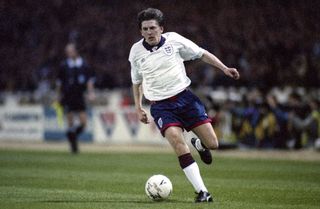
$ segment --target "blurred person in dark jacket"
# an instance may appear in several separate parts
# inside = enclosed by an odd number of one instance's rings
[[[307,134],[307,138],[310,145],[311,144],[315,143],[318,138],[320,138],[320,108],[319,103],[320,102],[315,99],[310,99],[308,103],[309,108],[310,108],[306,117],[305,118],[301,118],[297,115],[293,115],[292,120],[292,124],[293,124],[295,128],[297,128]]]
[[[88,99],[93,100],[95,96],[94,91],[94,84],[95,80],[93,71],[84,59],[80,55],[74,43],[68,43],[65,48],[66,58],[62,63],[58,75],[58,91],[61,103],[67,115],[68,129],[66,133],[70,146],[72,153],[78,153],[78,137],[83,131],[87,124],[86,103],[85,98],[85,94],[87,91]],[[78,115],[80,124],[76,125],[75,122],[75,116]]]

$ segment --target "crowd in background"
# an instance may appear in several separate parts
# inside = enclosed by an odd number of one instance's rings
[[[221,148],[228,147],[258,148],[265,149],[297,149],[315,147],[320,150],[320,88],[315,88],[310,89],[304,88],[296,88],[288,87],[280,88],[274,87],[267,91],[259,88],[235,87],[219,87],[217,88],[205,87],[191,89],[204,101],[209,115],[213,120],[212,124],[220,140]],[[133,99],[130,87],[125,89],[109,91],[96,90],[96,99],[88,105],[92,107],[96,106],[125,108],[133,106]],[[21,104],[40,104],[53,107],[55,95],[55,91],[50,91],[45,94],[33,93],[28,92],[17,94],[0,94],[0,104],[11,105],[13,101],[17,101]],[[150,105],[150,101],[144,100],[146,106]]]
[[[284,88],[273,88],[266,92],[257,88],[227,89],[209,90],[203,95],[211,117],[213,118],[213,125],[222,142],[235,143],[243,147],[289,149],[300,149],[304,147],[311,147],[316,146],[319,150],[320,146],[320,89],[313,89],[308,91],[304,88],[298,88],[294,89],[289,87]]]
[[[53,86],[57,68],[64,56],[63,49],[66,43],[70,41],[77,43],[81,53],[88,61],[96,72],[97,76],[97,87],[102,88],[129,87],[131,83],[129,69],[128,56],[131,45],[141,38],[136,21],[136,16],[139,11],[147,7],[156,7],[162,10],[166,14],[165,31],[174,31],[178,32],[214,53],[229,66],[237,67],[241,73],[242,79],[236,83],[210,70],[204,65],[194,62],[188,64],[188,72],[193,79],[195,85],[202,84],[213,86],[227,85],[268,87],[273,85],[320,86],[320,24],[319,1],[311,0],[299,1],[293,0],[271,0],[267,1],[259,0],[250,0],[238,1],[234,0],[194,1],[190,0],[146,1],[112,0],[100,1],[80,0],[64,1],[66,0],[34,1],[5,0],[0,2],[1,30],[0,36],[1,72],[0,89],[12,91],[23,90],[33,90],[38,87],[39,80],[47,79]]]
[[[226,65],[237,68],[241,75],[240,81],[233,81],[207,65],[197,61],[187,62],[187,72],[193,82],[192,87],[205,95],[208,107],[220,138],[237,139],[240,144],[250,147],[273,148],[301,148],[313,143],[320,138],[319,94],[320,80],[320,2],[315,0],[267,0],[216,0],[212,1],[200,0],[196,1],[188,0],[147,1],[111,0],[102,1],[82,0],[57,0],[31,1],[5,0],[0,2],[0,41],[1,68],[0,75],[0,92],[27,92],[28,97],[22,96],[22,103],[45,101],[48,105],[54,86],[59,66],[64,57],[64,47],[67,42],[76,42],[81,55],[86,59],[96,74],[96,88],[100,90],[119,88],[123,89],[123,106],[132,102],[128,89],[131,85],[128,56],[131,45],[141,38],[136,20],[137,13],[148,7],[157,7],[165,13],[165,31],[176,31],[218,56]],[[290,91],[273,91],[275,86],[281,87],[291,86]],[[109,99],[101,94],[99,105]],[[227,91],[228,86],[235,86],[236,91]],[[223,91],[218,90],[222,85]]]

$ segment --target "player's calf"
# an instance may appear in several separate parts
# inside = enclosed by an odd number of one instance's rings
[[[76,129],[75,132],[77,136],[79,135],[84,131],[85,125],[81,125],[83,124],[79,125]]]
[[[71,152],[75,154],[78,153],[79,150],[78,149],[77,135],[76,134],[74,131],[70,131],[70,129],[67,133],[67,137],[70,145]]]

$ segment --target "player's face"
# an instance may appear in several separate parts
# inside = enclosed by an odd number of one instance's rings
[[[159,43],[161,39],[161,35],[163,32],[163,27],[159,26],[158,22],[155,20],[146,20],[141,23],[141,30],[140,30],[142,35],[145,39],[148,44],[153,46],[158,44]]]
[[[66,55],[68,58],[72,58],[73,59],[77,58],[78,54],[76,49],[74,45],[70,44],[68,44],[65,49]]]

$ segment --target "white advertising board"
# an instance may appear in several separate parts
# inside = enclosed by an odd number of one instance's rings
[[[144,124],[140,122],[137,115],[136,115],[134,107],[123,107],[118,109],[107,107],[95,107],[93,112],[94,134],[94,141],[96,142],[118,144],[123,144],[127,143],[132,144],[167,144],[166,140],[162,137],[152,119],[150,124]]]
[[[43,139],[43,110],[42,106],[38,106],[32,105],[34,106],[0,106],[0,140],[22,140],[20,139],[26,140],[39,141]]]

